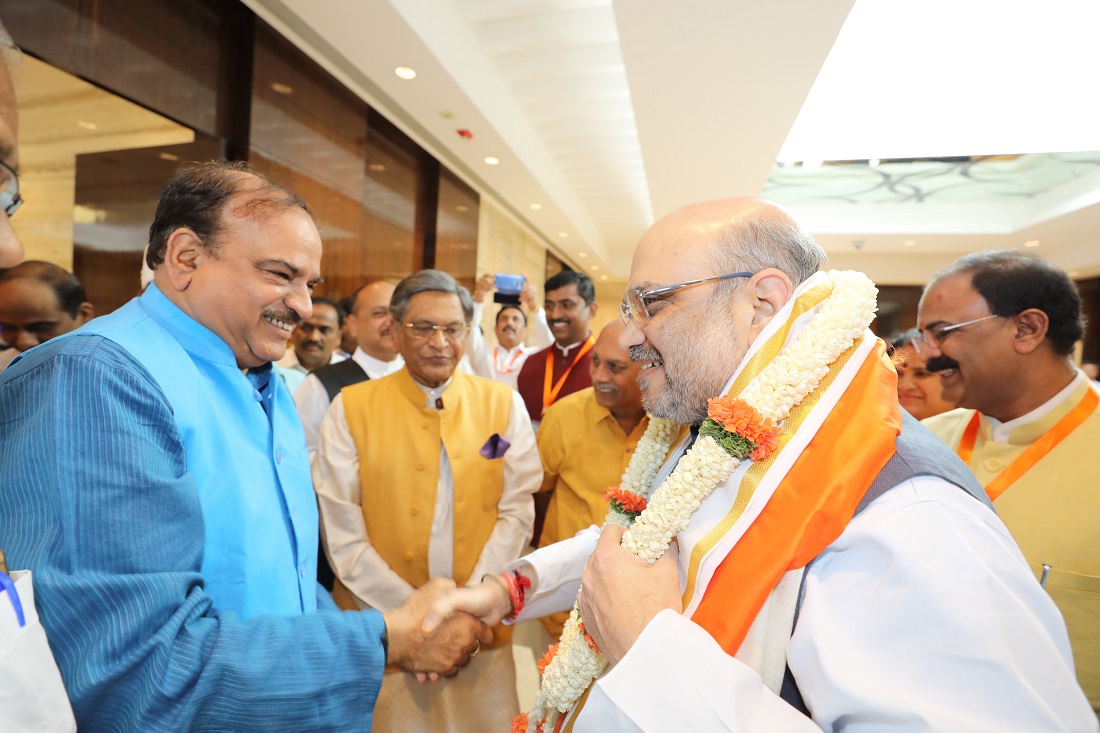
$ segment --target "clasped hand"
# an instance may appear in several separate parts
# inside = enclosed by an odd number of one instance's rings
[[[474,615],[458,611],[450,614],[428,627],[426,618],[433,603],[455,589],[455,581],[436,577],[411,594],[402,606],[391,611],[383,613],[389,638],[389,651],[387,663],[417,674],[419,679],[453,677],[479,650],[481,645],[490,643],[493,638],[492,628]]]

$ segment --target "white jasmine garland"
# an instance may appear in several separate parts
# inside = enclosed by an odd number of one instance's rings
[[[798,336],[743,389],[739,398],[776,423],[781,423],[800,402],[817,388],[832,363],[859,340],[875,314],[877,289],[863,273],[829,271],[833,290]],[[694,512],[711,492],[728,478],[741,462],[708,436],[701,436],[649,500],[646,508],[631,526],[629,517],[612,510],[604,521],[629,527],[623,538],[622,547],[651,564],[666,552],[674,536],[687,527]],[[580,629],[579,605],[575,603],[562,635],[556,655],[545,669],[538,697],[528,716],[528,733],[549,733],[558,716],[573,707],[583,692],[606,669],[607,659],[590,647]],[[621,488],[645,497],[677,429],[673,422],[653,418],[623,477]]]

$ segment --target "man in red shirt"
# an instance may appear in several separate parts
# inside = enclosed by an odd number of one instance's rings
[[[524,401],[533,424],[537,427],[544,411],[557,400],[592,385],[589,368],[594,340],[588,325],[597,310],[593,282],[585,274],[566,269],[545,282],[545,308],[547,323],[555,340],[550,346],[529,356],[523,366],[517,380],[517,388]]]

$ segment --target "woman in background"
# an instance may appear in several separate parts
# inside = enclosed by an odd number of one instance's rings
[[[924,360],[913,346],[913,339],[919,334],[915,328],[894,337],[891,341],[895,349],[894,360],[898,375],[898,395],[901,406],[917,419],[921,420],[956,408],[955,404],[944,401],[941,396],[942,387],[938,375],[927,370]]]

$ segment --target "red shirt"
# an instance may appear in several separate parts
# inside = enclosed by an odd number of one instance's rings
[[[556,342],[548,347],[532,354],[527,358],[517,378],[517,389],[522,397],[532,421],[540,421],[543,410],[543,400],[547,354],[553,351],[552,366],[552,384],[556,385],[584,345],[583,341],[570,348],[567,355]],[[591,349],[576,362],[566,378],[554,401],[592,385],[590,373]]]

